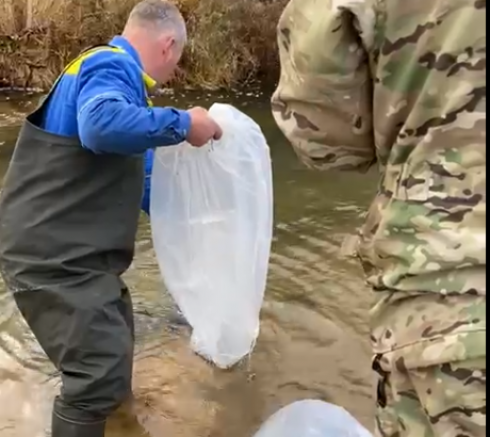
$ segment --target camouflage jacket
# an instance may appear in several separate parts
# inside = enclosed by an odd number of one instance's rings
[[[272,99],[273,117],[302,160],[310,167],[323,170],[365,171],[376,163],[381,173],[378,191],[361,232],[358,251],[370,285],[391,301],[409,296],[476,296],[485,299],[486,284],[486,0],[290,0],[278,23],[278,39],[281,67],[280,81]],[[461,311],[456,310],[454,323],[461,319]]]

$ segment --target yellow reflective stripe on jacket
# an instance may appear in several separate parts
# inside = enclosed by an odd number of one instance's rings
[[[117,47],[105,46],[101,46],[99,47],[95,47],[84,52],[83,52],[66,66],[62,73],[59,77],[57,81],[66,74],[72,76],[77,75],[80,71],[82,65],[85,60],[94,54],[101,51],[109,51],[117,53],[127,53],[122,49]],[[156,86],[157,82],[146,73],[142,71],[142,79],[144,83],[145,87],[146,94],[148,90]],[[153,107],[154,106],[152,101],[147,94],[146,96],[146,100],[149,107]]]
[[[146,99],[149,107],[153,107],[154,106],[153,102],[149,96],[148,95],[148,90],[153,88],[156,86],[157,82],[146,73],[144,72],[142,73],[143,77],[143,80],[145,84]]]
[[[143,80],[148,90],[156,86],[157,82],[147,74],[148,73],[143,72]]]
[[[115,47],[96,47],[82,53],[76,58],[68,64],[63,73],[69,75],[77,75],[79,72],[82,65],[85,60],[94,54],[101,51],[109,51],[117,53],[125,53],[125,50]]]

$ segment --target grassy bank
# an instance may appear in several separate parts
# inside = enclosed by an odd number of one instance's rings
[[[138,0],[0,0],[0,86],[48,88],[67,61],[87,46],[107,41],[115,34],[120,33],[130,10]],[[190,38],[178,76],[172,85],[210,88],[230,87],[259,79],[269,80],[275,77],[278,69],[275,32],[276,22],[287,0],[174,0],[179,4],[187,22]]]

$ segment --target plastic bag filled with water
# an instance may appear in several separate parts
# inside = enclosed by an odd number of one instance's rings
[[[260,430],[254,437],[373,437],[371,433],[364,428],[351,414],[341,407],[318,400],[303,400],[291,404],[283,408],[269,418]]]
[[[272,176],[270,151],[261,129],[252,119],[232,106],[225,104],[213,104],[208,112],[223,128],[223,137],[218,141],[213,141],[199,149],[185,143],[175,146],[158,148],[155,154],[151,188],[150,211],[153,241],[161,273],[168,290],[192,328],[192,349],[221,368],[230,367],[252,352],[259,333],[259,318],[265,290],[272,237],[273,214]]]

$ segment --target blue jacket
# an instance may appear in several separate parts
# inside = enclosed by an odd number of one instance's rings
[[[78,136],[83,146],[96,154],[113,153],[129,155],[145,153],[145,193],[141,208],[149,215],[150,181],[153,159],[153,149],[160,146],[174,145],[183,141],[186,137],[190,127],[190,117],[188,112],[169,107],[149,107],[147,101],[147,88],[141,62],[137,53],[127,40],[117,35],[109,44],[119,50],[101,50],[84,57],[83,61],[67,69],[60,79],[46,108],[42,127],[49,132],[70,137]]]

